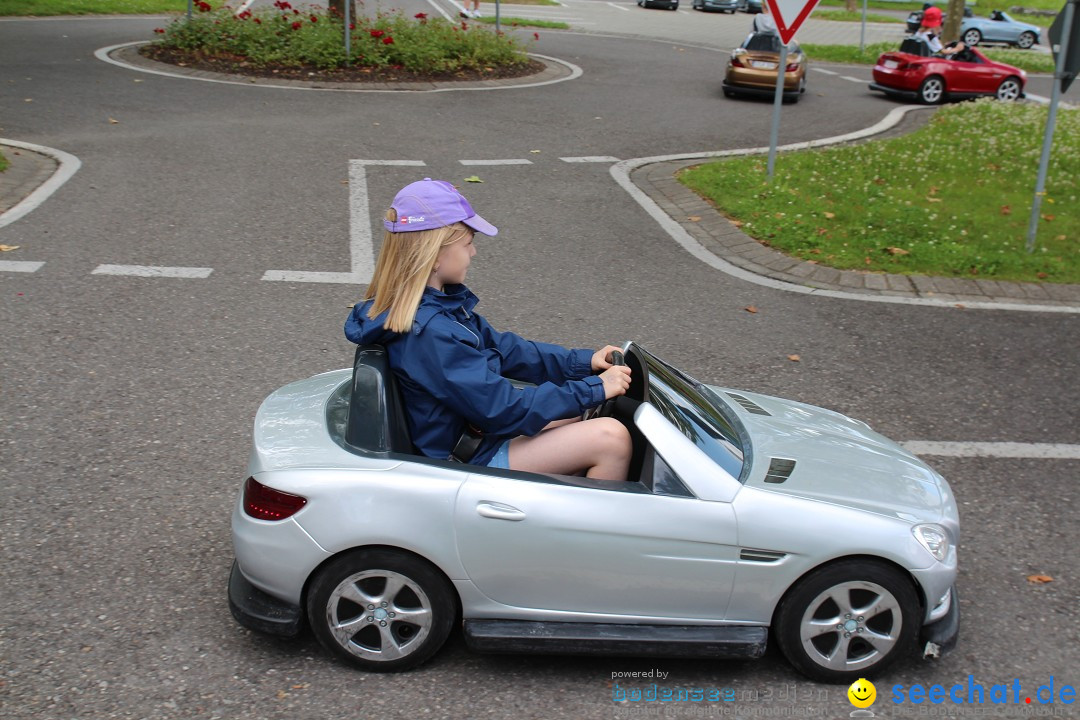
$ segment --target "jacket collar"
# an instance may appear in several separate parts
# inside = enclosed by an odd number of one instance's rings
[[[445,314],[456,320],[462,311],[466,320],[478,302],[478,297],[474,294],[463,284],[453,284],[445,286],[442,292],[430,287],[425,288],[415,317],[413,329],[414,334],[419,334],[432,318],[440,314]]]

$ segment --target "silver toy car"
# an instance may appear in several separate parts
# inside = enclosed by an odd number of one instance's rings
[[[634,379],[627,394],[595,411],[626,423],[635,442],[629,482],[616,482],[494,469],[414,456],[388,357],[380,346],[358,347],[354,366],[287,385],[267,397],[256,415],[253,454],[232,522],[236,559],[229,583],[230,608],[242,626],[292,636],[306,623],[329,653],[368,671],[411,669],[433,655],[460,622],[467,644],[478,651],[756,658],[764,653],[770,632],[790,663],[815,680],[844,683],[872,675],[918,648],[934,657],[956,644],[959,618],[956,594],[958,506],[946,481],[925,464],[863,423],[811,405],[702,384],[631,342],[623,348]]]
[[[993,10],[988,17],[965,17],[959,31],[960,37],[967,46],[974,46],[982,42],[1007,43],[1026,50],[1040,42],[1041,27],[1017,21],[1002,11]]]

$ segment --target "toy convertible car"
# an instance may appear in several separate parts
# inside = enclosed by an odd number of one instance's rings
[[[1013,66],[991,60],[976,48],[967,48],[957,55],[945,57],[930,54],[925,44],[914,38],[904,39],[899,51],[886,52],[879,57],[873,69],[874,82],[869,85],[871,90],[929,105],[935,105],[947,99],[960,99],[976,97],[993,97],[1003,101],[1014,101],[1025,97],[1026,72]]]
[[[631,342],[623,348],[634,378],[626,396],[599,408],[627,425],[635,442],[629,482],[612,482],[473,466],[412,455],[396,384],[382,347],[358,347],[354,366],[287,385],[267,397],[256,415],[253,455],[232,521],[236,557],[229,583],[230,608],[242,626],[275,634],[296,635],[305,622],[328,652],[365,670],[394,671],[412,668],[432,656],[460,622],[467,644],[477,651],[617,654],[748,659],[763,655],[770,633],[793,666],[814,679],[845,684],[873,674],[918,648],[933,657],[956,644],[959,616],[956,596],[958,507],[946,481],[931,468],[861,422],[806,404],[702,384]]]

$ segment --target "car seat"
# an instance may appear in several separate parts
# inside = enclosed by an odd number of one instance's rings
[[[359,345],[355,352],[353,374],[346,426],[345,440],[347,444],[360,450],[372,452],[416,453],[408,432],[402,399],[385,348],[379,345]]]
[[[899,50],[901,52],[923,57],[928,57],[932,54],[928,43],[923,38],[909,37],[904,39],[900,45]]]

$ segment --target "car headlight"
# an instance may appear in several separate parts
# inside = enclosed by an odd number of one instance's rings
[[[913,527],[912,532],[918,542],[940,562],[944,562],[948,554],[950,545],[948,534],[942,526],[934,524],[921,524]]]

